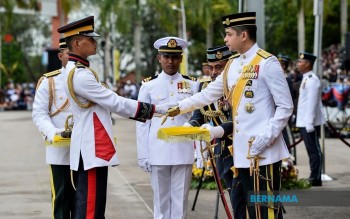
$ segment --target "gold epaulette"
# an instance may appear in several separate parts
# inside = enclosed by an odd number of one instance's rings
[[[61,72],[59,68],[58,70],[57,70],[43,74],[43,76],[47,78],[55,76],[60,74]]]
[[[210,82],[213,80],[209,77],[202,77],[199,81],[200,83],[205,82]]]
[[[238,53],[236,54],[235,54],[229,57],[229,59],[234,59],[240,56]]]
[[[194,81],[197,81],[197,78],[191,76],[183,75],[182,76],[183,78]]]
[[[154,75],[156,76],[153,76],[146,78],[142,80],[142,84],[143,84],[152,80],[158,77],[158,75]]]
[[[257,52],[258,56],[259,55],[265,59],[266,59],[272,56],[272,54],[265,51],[266,50],[259,49]]]

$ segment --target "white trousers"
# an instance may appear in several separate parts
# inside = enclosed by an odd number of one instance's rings
[[[154,194],[154,219],[185,219],[186,217],[188,201],[188,195],[191,181],[192,173],[192,165],[152,165],[151,178],[151,182]]]

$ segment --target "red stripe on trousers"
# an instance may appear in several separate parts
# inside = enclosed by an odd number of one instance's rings
[[[95,217],[96,198],[96,168],[95,168],[88,170],[88,177],[87,200],[87,204],[86,219],[94,219]]]

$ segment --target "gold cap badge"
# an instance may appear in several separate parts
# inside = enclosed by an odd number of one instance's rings
[[[177,43],[175,39],[170,39],[167,44],[167,47],[172,48],[173,48],[177,47]]]
[[[217,59],[222,59],[223,55],[221,51],[217,51],[215,56],[216,56]]]

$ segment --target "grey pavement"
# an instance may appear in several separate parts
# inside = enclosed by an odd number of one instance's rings
[[[31,112],[23,111],[15,111],[11,112],[0,112],[0,219],[47,219],[51,217],[49,169],[45,162],[45,149],[40,135],[31,119]],[[135,121],[129,120],[113,115],[116,121],[114,129],[117,139],[117,150],[121,162],[120,166],[109,169],[108,192],[106,219],[144,219],[153,218],[152,195],[148,174],[144,173],[137,165],[135,126]],[[329,190],[338,191],[350,191],[350,148],[337,139],[326,139],[326,174],[335,180],[325,182],[323,187],[310,189],[317,191]],[[287,212],[283,217],[292,219],[297,218],[350,218],[350,208],[337,206],[309,207],[285,206]],[[191,190],[189,195],[188,214],[187,219],[209,219],[214,218],[216,195],[216,191],[200,190],[199,196],[195,211],[191,211],[192,206],[195,195],[195,190]],[[299,174],[299,178],[307,178],[309,174],[308,158],[303,143],[297,145],[297,157]],[[220,203],[218,218],[226,218],[224,211]]]

